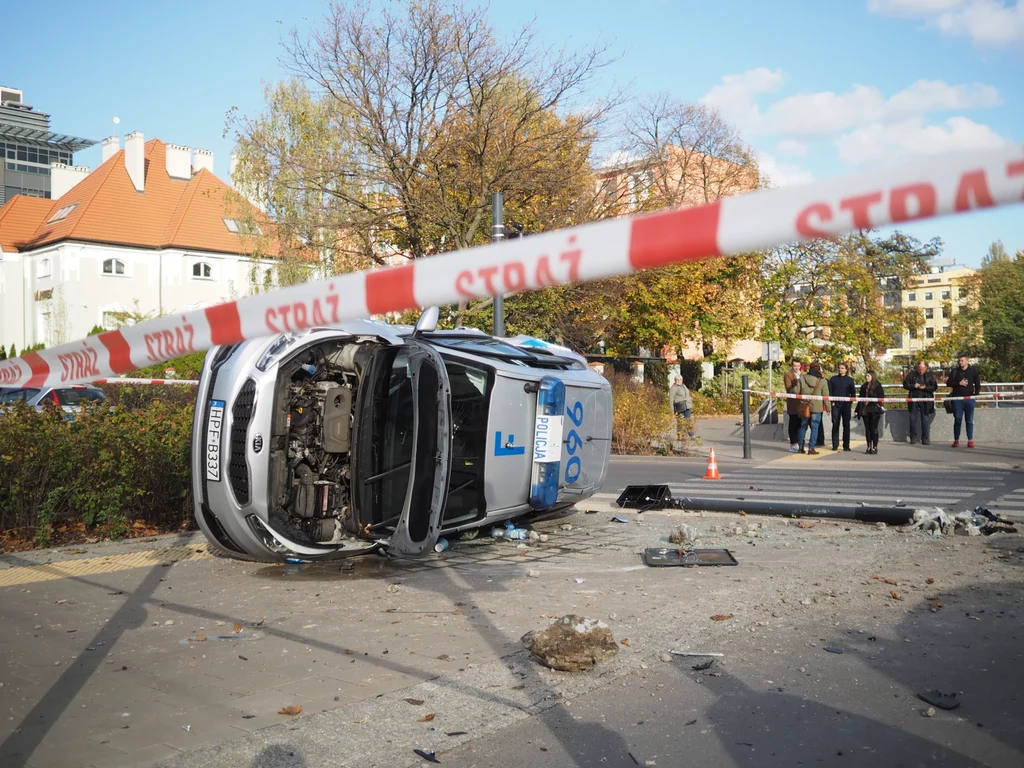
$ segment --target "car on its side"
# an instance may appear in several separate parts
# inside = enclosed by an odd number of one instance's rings
[[[101,389],[84,385],[70,385],[66,386],[37,388],[33,387],[17,388],[4,388],[0,393],[0,412],[15,403],[22,402],[41,411],[46,407],[60,407],[70,421],[85,408],[107,404],[108,399]]]
[[[193,431],[192,465],[196,522],[210,540],[224,554],[257,561],[326,560],[382,549],[394,555],[419,556],[431,551],[438,538],[533,514],[561,509],[587,498],[602,488],[609,462],[612,408],[610,384],[572,351],[530,338],[501,339],[470,329],[436,331],[437,309],[426,310],[415,328],[365,320],[214,348],[208,353],[198,388]]]

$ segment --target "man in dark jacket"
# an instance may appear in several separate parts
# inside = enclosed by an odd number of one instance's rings
[[[840,425],[842,425],[842,445],[844,451],[850,451],[850,424],[852,405],[850,401],[832,401],[831,406],[832,430],[832,451],[839,451],[839,437]],[[856,397],[856,385],[853,378],[848,375],[849,368],[846,363],[838,363],[838,373],[829,379],[828,388],[830,398],[839,397]]]
[[[958,365],[949,372],[947,382],[951,388],[951,397],[976,397],[980,392],[980,377],[978,371],[969,364],[969,358],[965,355],[960,355]],[[954,440],[951,447],[958,447],[962,421],[966,418],[966,432],[969,448],[974,448],[974,415],[976,400],[951,400],[954,417]]]
[[[923,361],[917,364],[916,370],[908,373],[903,382],[903,387],[908,390],[910,399],[921,401],[908,403],[909,419],[909,433],[911,445],[917,443],[919,437],[922,445],[930,445],[930,419],[934,411],[933,397],[937,387],[936,379]]]

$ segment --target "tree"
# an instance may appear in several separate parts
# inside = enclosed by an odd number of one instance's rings
[[[573,109],[574,102],[609,59],[604,45],[576,51],[542,49],[528,24],[504,42],[487,23],[485,9],[411,1],[373,11],[365,2],[330,4],[325,22],[307,36],[293,32],[286,47],[285,62],[294,80],[268,90],[267,112],[252,119],[232,113],[228,123],[238,142],[236,186],[275,221],[285,246],[306,268],[343,271],[446,251],[488,241],[490,193],[503,190],[509,203],[505,216],[535,232],[587,221],[597,188],[589,167],[590,142],[615,99]]]
[[[766,259],[762,282],[764,314],[762,339],[781,341],[784,352],[789,355],[820,357],[832,362],[847,360],[853,355],[868,363],[906,329],[920,327],[922,318],[917,310],[903,305],[902,292],[913,284],[914,277],[926,272],[928,260],[941,253],[941,241],[934,239],[925,245],[898,231],[884,237],[864,231],[830,240],[817,240],[774,249]]]
[[[0,360],[6,360],[7,358],[7,353],[3,345],[0,345]]]
[[[983,352],[993,366],[993,372],[1010,380],[1019,380],[1024,374],[1024,250],[1019,250],[1012,261],[1004,251],[996,258],[986,259],[980,273],[977,310],[972,314],[981,325],[984,345]]]

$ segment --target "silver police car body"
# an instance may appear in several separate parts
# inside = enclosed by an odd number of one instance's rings
[[[224,554],[261,561],[333,559],[380,549],[396,555],[417,556],[432,550],[438,538],[534,513],[569,507],[599,491],[607,473],[611,435],[611,394],[608,382],[568,350],[531,338],[499,339],[474,330],[436,331],[436,310],[427,310],[415,328],[366,320],[215,348],[208,353],[198,390],[193,431],[193,486],[198,525]]]

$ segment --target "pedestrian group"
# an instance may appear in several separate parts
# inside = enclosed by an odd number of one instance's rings
[[[868,370],[858,393],[855,381],[849,374],[849,366],[844,362],[837,365],[837,373],[825,381],[819,362],[812,362],[804,373],[800,360],[793,360],[783,379],[787,393],[802,395],[808,399],[788,399],[786,409],[789,416],[788,433],[791,453],[816,455],[824,412],[831,412],[831,442],[833,451],[850,451],[850,434],[851,412],[864,424],[868,454],[877,454],[881,416],[886,410],[882,403],[866,400],[885,397],[883,387],[874,371]],[[938,386],[935,376],[923,361],[904,376],[902,385],[908,392],[909,435],[911,444],[930,445],[930,421],[935,409],[933,399]],[[975,397],[981,392],[980,376],[966,355],[961,355],[946,379],[951,389],[950,397]],[[960,445],[961,428],[965,423],[968,448],[974,448],[974,416],[976,400],[945,400],[945,410],[954,415],[954,449]],[[848,400],[827,401],[819,398],[824,395],[833,398],[861,398],[854,409]]]

